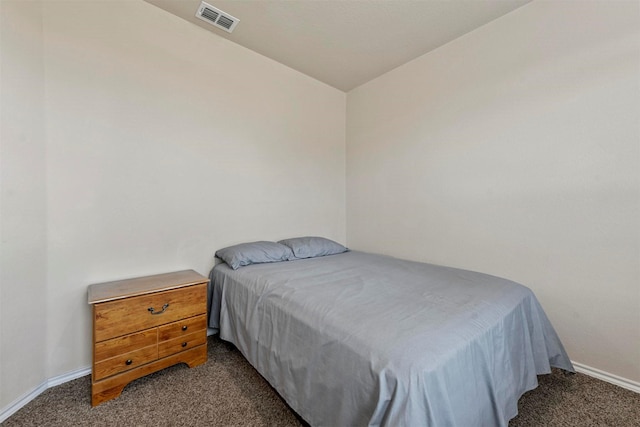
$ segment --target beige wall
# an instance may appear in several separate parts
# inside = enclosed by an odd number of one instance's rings
[[[197,27],[144,2],[45,3],[45,28],[48,243],[48,376],[59,374],[90,363],[90,320],[85,287],[92,282],[191,268],[206,275],[213,264],[214,250],[230,244],[257,239],[274,240],[294,235],[319,234],[345,241],[345,94]]]
[[[347,226],[349,247],[486,272],[524,283],[533,289],[556,327],[573,361],[640,382],[640,173],[639,6],[637,2],[534,2],[350,92],[347,103]]]
[[[3,154],[16,159],[20,168],[10,178],[23,179],[38,190],[13,203],[4,203],[10,187],[4,186],[5,162],[3,158],[3,232],[5,220],[33,211],[34,218],[24,225],[36,233],[25,243],[14,239],[2,247],[3,254],[16,254],[2,264],[13,262],[26,243],[33,246],[2,279],[2,407],[45,378],[55,377],[91,365],[91,320],[86,291],[90,283],[190,268],[207,275],[216,249],[243,241],[277,239],[314,233],[345,242],[345,94],[141,1],[54,1],[20,8],[40,10],[44,26],[22,29],[36,47],[26,58],[29,77],[22,92],[6,94],[3,73],[2,107],[26,109],[19,131],[38,133],[31,138],[3,140]],[[29,313],[27,326],[20,326],[22,333],[4,333],[17,313]],[[26,41],[17,34],[3,41],[3,67],[6,47],[22,50]],[[20,378],[15,369],[37,378]],[[6,17],[19,26],[15,12]],[[23,265],[33,268],[25,277]],[[4,280],[18,276],[20,283]],[[24,298],[33,295],[34,306]]]
[[[349,93],[345,115],[345,94],[193,26],[142,1],[45,2],[0,0],[0,239],[0,411],[50,378],[90,365],[90,318],[85,286],[95,282],[188,268],[207,274],[216,248],[247,240],[318,234],[347,242],[351,247],[483,271],[521,281],[535,290],[575,360],[638,382],[640,323],[640,186],[639,182],[638,11],[635,3],[555,3],[535,2]],[[347,219],[345,223],[345,130],[348,138]]]
[[[0,5],[0,304],[0,409],[6,407],[22,396],[29,393],[46,379],[45,325],[47,321],[46,302],[46,236],[44,108],[42,18],[41,9],[37,3],[1,0]]]

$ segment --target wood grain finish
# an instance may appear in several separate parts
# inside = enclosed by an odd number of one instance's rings
[[[178,272],[94,285],[89,286],[89,301],[93,306],[93,337],[92,405],[94,406],[119,395],[128,382],[177,363],[186,363],[192,367],[205,362],[207,357],[206,346],[206,303],[207,279],[192,270]]]
[[[94,358],[96,363],[119,355],[133,351],[140,348],[155,345],[157,345],[158,339],[158,331],[156,327],[148,330],[96,343],[94,349]]]
[[[126,385],[133,380],[140,378],[157,371],[179,363],[185,363],[191,368],[207,362],[207,352],[206,345],[202,345],[186,351],[143,365],[136,369],[112,376],[100,381],[92,382],[92,406],[96,406],[104,402],[119,396]]]
[[[162,358],[200,345],[205,344],[206,340],[206,330],[204,334],[200,332],[190,334],[184,337],[177,338],[159,343],[158,348],[158,357]]]
[[[199,331],[206,330],[207,328],[205,315],[201,315],[193,318],[186,319],[159,327],[158,330],[158,341],[164,341],[180,337]]]
[[[158,289],[166,290],[184,287],[199,283],[208,282],[206,278],[192,270],[183,270],[183,271],[140,277],[131,279],[108,282],[90,285],[88,289],[88,303],[92,304],[131,297],[145,294],[158,292]]]
[[[147,363],[158,359],[158,346],[154,344],[154,345],[142,348],[126,353],[124,353],[97,363],[94,366],[93,376],[96,381],[118,373],[133,369]]]
[[[134,331],[150,328],[197,315],[202,313],[202,304],[198,303],[206,300],[206,283],[183,288],[96,304],[95,309],[95,340],[100,341],[125,334]],[[148,310],[154,308],[155,314]]]

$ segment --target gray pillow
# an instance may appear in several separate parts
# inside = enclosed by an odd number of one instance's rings
[[[246,266],[251,264],[287,261],[294,258],[292,250],[286,246],[275,242],[265,241],[258,241],[256,242],[244,243],[224,248],[216,251],[215,256],[221,259],[235,270],[242,266]]]
[[[301,237],[282,240],[278,242],[289,247],[293,252],[295,258],[310,258],[338,254],[348,251],[348,249],[342,245],[334,241],[321,237]]]

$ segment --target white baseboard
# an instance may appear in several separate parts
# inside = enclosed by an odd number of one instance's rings
[[[8,418],[38,396],[49,388],[59,385],[64,383],[84,376],[91,373],[91,367],[85,367],[46,380],[31,391],[18,398],[0,411],[0,423],[4,422]]]
[[[48,379],[31,391],[18,398],[7,407],[0,410],[0,424],[20,409],[49,388],[53,387],[78,378],[82,377],[91,373],[91,367],[84,367],[79,369]],[[640,394],[640,383],[576,362],[572,362],[576,371],[610,383]],[[210,336],[212,331],[208,331]]]
[[[47,389],[67,382],[84,376],[90,374],[91,374],[91,368],[89,365],[88,367],[84,367],[52,378],[47,381]]]
[[[8,406],[9,407],[4,408],[0,414],[0,423],[4,422],[7,419],[16,412],[28,403],[34,399],[48,388],[47,381],[45,381],[30,392],[27,393],[17,399]]]
[[[91,373],[91,366],[87,367],[84,367],[46,380],[31,391],[18,398],[6,407],[0,410],[0,424],[20,409],[49,388],[53,387],[89,374]],[[209,336],[215,333],[213,329],[208,329],[207,334]]]
[[[576,362],[572,362],[577,372],[602,380],[637,393],[640,393],[640,383],[615,375],[589,366]]]

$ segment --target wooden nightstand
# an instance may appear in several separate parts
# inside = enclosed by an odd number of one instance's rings
[[[117,397],[128,383],[136,379],[178,363],[185,363],[191,368],[207,361],[207,278],[191,270],[176,272],[92,285],[88,288],[88,302],[93,305],[93,354],[92,377],[92,406]]]

